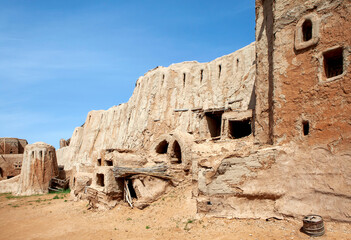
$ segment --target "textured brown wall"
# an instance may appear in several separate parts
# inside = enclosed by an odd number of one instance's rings
[[[26,140],[25,139],[9,138],[0,138],[0,154],[22,154],[24,151],[24,147],[28,144]]]
[[[350,11],[351,7],[349,1],[322,1],[310,0],[290,1],[256,0],[256,50],[257,62],[256,91],[257,100],[255,116],[255,129],[256,141],[263,143],[284,143],[292,141],[303,141],[310,145],[323,144],[328,144],[335,149],[335,144],[344,149],[351,140],[351,102],[350,59],[351,30]],[[300,50],[296,50],[295,41],[295,30],[300,19],[313,13],[319,20],[319,39],[318,43]],[[331,81],[325,77],[323,62],[323,52],[337,46],[344,47],[344,74]],[[309,121],[310,131],[309,136],[304,136],[302,121]]]
[[[275,2],[274,38],[273,71],[274,81],[274,121],[273,137],[275,143],[294,141],[303,141],[310,145],[323,144],[338,145],[343,148],[351,142],[351,94],[350,67],[348,63],[351,59],[349,54],[351,42],[351,22],[350,18],[351,10],[350,1],[301,1],[279,1]],[[314,14],[319,20],[319,40],[317,44],[298,51],[294,45],[294,38],[297,21],[309,14]],[[325,78],[322,53],[336,46],[341,46],[344,50],[344,74],[331,81]],[[310,125],[310,132],[308,136],[303,135],[302,122],[308,120]]]
[[[254,130],[256,143],[272,143],[272,104],[273,78],[272,72],[273,63],[272,65],[273,49],[273,0],[267,0],[262,3],[262,0],[256,0],[256,78],[255,85],[256,105],[254,117],[255,117],[255,123]]]
[[[7,179],[8,176],[14,176],[19,175],[21,171],[21,167],[23,159],[23,154],[0,154],[0,169],[1,167],[0,176],[0,180]]]
[[[21,171],[21,167],[23,159],[24,147],[28,144],[27,140],[23,139],[11,138],[0,138],[0,180],[6,179],[8,178],[6,177],[19,175]]]

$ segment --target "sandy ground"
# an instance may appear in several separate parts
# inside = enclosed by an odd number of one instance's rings
[[[87,210],[87,201],[75,202],[69,199],[69,194],[51,194],[17,198],[13,198],[8,194],[0,194],[0,239],[12,240],[19,239],[140,239],[271,239],[351,239],[351,224],[341,223],[325,222],[326,232],[324,236],[316,238],[307,236],[299,231],[302,224],[302,220],[274,220],[270,221],[260,220],[245,220],[214,218],[200,218],[196,216],[195,202],[191,197],[191,190],[189,185],[172,191],[144,210],[131,209],[124,203],[109,211],[97,211]]]

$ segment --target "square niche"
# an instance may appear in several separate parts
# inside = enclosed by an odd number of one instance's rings
[[[343,48],[340,47],[338,48],[327,51],[323,53],[323,61],[324,73],[327,79],[335,77],[341,75],[343,72]]]
[[[348,50],[341,46],[336,46],[334,47],[326,50],[319,55],[319,60],[320,64],[319,71],[319,81],[322,82],[328,82],[340,79],[344,76],[345,76],[348,66]]]

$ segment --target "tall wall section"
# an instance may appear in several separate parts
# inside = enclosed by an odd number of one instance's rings
[[[228,206],[222,201],[218,206],[216,215],[249,217],[278,216],[301,216],[311,213],[317,213],[328,219],[351,222],[349,214],[351,203],[350,179],[351,165],[350,157],[351,127],[351,93],[350,70],[351,2],[340,0],[298,0],[294,1],[256,0],[256,81],[255,142],[261,144],[267,143],[273,145],[268,152],[274,149],[271,162],[266,169],[259,169],[256,176],[244,179],[237,186],[239,194],[233,190],[225,192],[235,196],[225,202]],[[234,163],[241,162],[242,158],[227,160],[223,164],[230,161]],[[268,158],[261,155],[256,158],[261,162]],[[256,156],[252,155],[244,163],[249,163],[251,158]],[[211,201],[213,209],[213,202],[218,200],[211,197]],[[236,174],[237,169],[233,167],[232,172]],[[222,173],[217,179],[225,177]],[[232,176],[227,172],[227,179]]]
[[[257,139],[277,144],[293,141],[303,142],[308,145],[326,144],[331,148],[347,149],[351,140],[351,120],[350,116],[351,108],[350,55],[351,35],[351,5],[350,1],[322,1],[312,0],[286,1],[256,0],[257,24],[256,41],[257,49],[257,75],[256,90],[257,98],[256,131]]]
[[[158,67],[148,72],[137,80],[133,94],[128,102],[111,108],[107,110],[91,111],[88,115],[84,126],[76,128],[71,138],[69,146],[57,150],[58,163],[68,169],[73,165],[81,163],[90,166],[96,153],[103,149],[132,149],[137,150],[148,149],[160,135],[174,131],[179,131],[188,133],[198,140],[212,139],[204,112],[205,110],[224,111],[229,110],[242,111],[254,108],[255,100],[253,89],[255,70],[255,45],[253,43],[233,53],[219,58],[209,63],[187,62],[171,65],[167,67]]]

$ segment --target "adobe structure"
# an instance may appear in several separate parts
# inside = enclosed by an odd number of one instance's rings
[[[347,1],[290,1],[256,0],[256,42],[236,52],[207,63],[187,62],[154,69],[138,79],[133,95],[127,103],[113,107],[106,111],[93,111],[88,114],[85,124],[75,129],[69,144],[61,142],[62,148],[57,151],[59,164],[72,171],[72,194],[78,198],[88,198],[94,205],[112,207],[124,199],[142,209],[170,188],[184,181],[192,181],[194,186],[193,197],[197,199],[198,213],[213,216],[244,218],[295,217],[317,212],[326,219],[350,222],[351,198],[351,164],[350,160],[351,124],[350,40],[351,32],[350,15],[351,3]],[[164,170],[157,173],[157,167]]]
[[[26,195],[41,194],[48,193],[53,181],[61,181],[57,179],[63,176],[62,175],[58,168],[55,149],[54,147],[45,143],[41,142],[26,145],[22,151],[23,152],[21,161],[22,167],[19,175],[13,177],[5,180],[0,181],[0,193],[6,193],[10,192],[17,195]]]
[[[63,166],[70,175],[71,195],[77,199],[88,199],[92,207],[111,208],[125,200],[133,207],[144,208],[170,189],[187,182],[193,184],[193,197],[197,202],[197,211],[201,215],[236,218],[271,218],[299,217],[312,213],[321,215],[326,220],[351,222],[351,106],[350,56],[351,36],[351,2],[340,0],[300,0],[292,1],[256,0],[256,42],[228,55],[208,63],[186,62],[153,69],[137,80],[133,94],[128,102],[109,109],[89,112],[83,125],[75,129],[70,140],[60,140],[61,148],[56,151],[58,164]]]
[[[9,179],[20,174],[21,170],[22,163],[24,150],[25,146],[28,144],[27,140],[23,139],[11,138],[0,138],[0,180]]]

